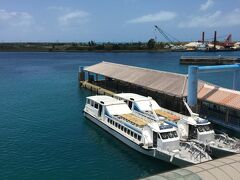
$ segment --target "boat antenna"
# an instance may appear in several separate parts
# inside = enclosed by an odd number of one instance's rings
[[[153,99],[150,97],[149,102],[150,107],[153,114],[156,120],[164,122],[169,125],[176,127],[177,127],[177,125],[173,123],[166,120],[163,120],[159,119],[159,117],[156,113],[152,106],[151,100]]]
[[[191,109],[187,103],[185,98],[183,98],[183,101],[185,106],[190,114],[190,115],[192,118],[197,117],[200,115],[196,113],[193,113]]]
[[[151,109],[151,110],[153,113],[155,119],[159,121],[160,120],[153,108],[152,106],[151,99],[149,101],[149,105]]]

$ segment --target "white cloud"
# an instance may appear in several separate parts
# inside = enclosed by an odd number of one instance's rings
[[[212,14],[210,14],[199,16],[195,16],[189,19],[189,20],[187,19],[179,23],[179,27],[185,28],[184,27],[188,28],[207,27],[205,28],[222,27],[227,27],[236,26],[240,25],[240,20],[239,22],[240,16],[240,11],[239,9],[235,9],[229,13],[222,13],[221,11],[217,11]]]
[[[184,20],[184,21],[179,23],[179,26],[182,27],[215,27],[217,22],[217,20],[220,16],[221,15],[221,11],[216,11],[215,13],[211,14],[204,15],[200,16],[195,16],[193,17],[189,20]]]
[[[176,13],[168,11],[160,11],[162,12],[157,12],[159,13],[145,15],[137,18],[132,19],[127,21],[127,23],[140,23],[153,22],[168,21],[174,19],[176,17]]]
[[[69,11],[71,10],[71,8],[60,6],[51,6],[47,8],[48,10],[53,11],[66,11],[64,12]]]
[[[207,0],[205,3],[201,4],[200,9],[202,11],[204,11],[208,9],[214,4],[213,0]]]
[[[77,24],[82,23],[88,21],[89,15],[90,14],[84,11],[78,10],[77,10],[75,11],[74,11],[66,13],[58,18],[59,23],[62,25],[66,25]]]
[[[0,10],[0,26],[30,26],[33,22],[33,18],[29,13],[25,12],[5,11],[7,10],[1,9]]]

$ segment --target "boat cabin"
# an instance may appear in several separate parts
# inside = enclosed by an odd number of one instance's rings
[[[159,109],[160,109],[160,107],[151,97],[147,97],[140,95],[132,93],[121,93],[119,94],[115,94],[114,98],[115,97],[117,99],[122,100],[128,105],[131,110],[134,110],[142,112],[149,111],[151,112],[153,108],[154,110]]]
[[[127,103],[130,109],[139,113],[144,113],[145,115],[149,115],[150,118],[155,118],[153,114],[153,111],[156,111],[155,112],[160,119],[162,120],[166,119],[170,121],[177,121],[181,118],[180,117],[171,112],[166,110],[166,109],[160,107],[155,100],[154,101],[151,97],[147,97],[140,95],[132,93],[121,93],[119,94],[115,94],[115,96],[114,97]]]
[[[201,117],[185,117],[177,123],[179,128],[180,136],[181,136],[185,139],[194,139],[205,142],[209,142],[213,140],[214,138],[215,133],[212,127],[210,122],[208,120],[200,118]]]

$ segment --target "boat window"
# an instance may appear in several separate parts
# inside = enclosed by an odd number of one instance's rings
[[[124,128],[124,132],[126,133],[127,132],[127,128],[125,126]]]
[[[119,130],[121,125],[119,124],[118,124],[118,125]]]
[[[128,128],[127,130],[127,134],[130,134],[130,130]]]
[[[101,105],[99,105],[98,116],[101,116],[102,114],[103,106]],[[98,109],[98,107],[97,108],[95,104],[95,108]],[[96,105],[98,106],[98,104]]]
[[[96,102],[94,107],[97,109],[98,109],[98,104]]]
[[[202,126],[198,126],[198,130],[199,132],[203,132],[204,131],[204,127]]]
[[[170,138],[174,138],[174,136],[173,132],[168,132],[168,137]]]
[[[115,122],[115,127],[117,127],[118,123]]]
[[[197,128],[199,132],[210,131],[214,129],[210,126],[212,125],[201,125],[197,127]]]
[[[107,119],[108,124],[109,123],[109,119]]]
[[[134,133],[134,138],[137,139],[137,135],[138,134]]]
[[[132,109],[132,101],[129,101],[128,104],[129,108]]]
[[[131,135],[133,138],[133,132],[131,130]]]
[[[196,139],[197,137],[197,128],[195,126],[191,125],[189,125],[189,138],[193,138]]]
[[[140,141],[141,140],[141,136],[138,135],[138,140]]]
[[[167,139],[168,137],[167,132],[165,133],[161,133],[161,138],[163,139]]]
[[[162,139],[165,139],[178,137],[178,135],[176,131],[170,131],[172,132],[168,132],[160,133]],[[160,138],[159,134],[158,133],[158,138]]]
[[[205,131],[209,131],[213,130],[211,126],[212,125],[205,125],[204,127]]]
[[[90,100],[88,98],[87,100],[87,104],[90,104]]]
[[[174,137],[178,137],[178,135],[176,131],[173,131],[173,133]]]
[[[124,128],[122,125],[121,128],[122,132]]]
[[[94,106],[94,102],[92,100],[91,102],[91,106]]]

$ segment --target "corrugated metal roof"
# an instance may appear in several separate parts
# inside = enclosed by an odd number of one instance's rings
[[[106,62],[102,62],[91,66],[90,66],[84,69],[86,71],[98,74],[105,76],[122,81],[137,85],[151,90],[160,92],[174,96],[181,97],[186,96],[186,86],[187,76],[185,75],[173,73],[154,70],[150,69],[142,68],[131,66],[120,64]]]
[[[211,102],[217,104],[218,104],[235,109],[240,109],[240,92],[220,87],[219,87],[212,85],[204,84],[204,85],[200,90],[198,93],[198,98],[202,100]]]
[[[149,69],[119,64],[107,62],[102,62],[85,68],[85,72],[86,71],[98,74],[105,76],[125,82],[140,86],[144,88],[173,96],[182,97],[187,97],[187,75],[180,74],[160,71]],[[199,80],[198,83],[198,99],[211,102],[217,104],[236,109],[240,109],[240,92],[224,88],[219,87],[215,85]]]

